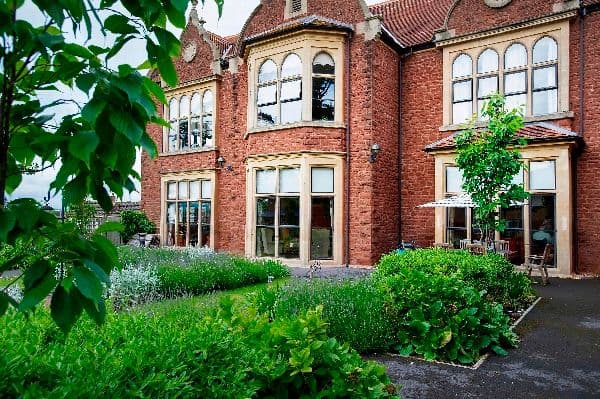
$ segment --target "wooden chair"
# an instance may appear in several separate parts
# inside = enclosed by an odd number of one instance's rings
[[[468,239],[461,239],[460,242],[460,249],[465,250],[467,249],[467,245],[470,245],[471,243],[472,242]]]
[[[434,248],[447,249],[445,250],[452,249],[452,245],[449,243],[434,243],[433,246]]]
[[[509,246],[509,242],[505,240],[496,240],[494,244],[496,253],[497,253],[503,256],[507,259],[509,258],[510,252]]]
[[[480,244],[468,244],[467,243],[466,248],[471,254],[478,255],[485,255],[487,251],[485,246]]]
[[[528,271],[528,276],[531,278],[532,269],[535,267],[539,270],[542,280],[542,284],[547,286],[548,282],[548,275],[547,266],[550,262],[552,258],[552,244],[547,243],[544,248],[543,255],[530,255],[527,262],[524,266],[526,266]]]

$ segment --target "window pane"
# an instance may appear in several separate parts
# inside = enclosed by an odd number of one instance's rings
[[[491,76],[493,77],[479,78],[478,81],[478,98],[485,98],[490,96],[498,91],[498,76]]]
[[[177,145],[178,147],[177,140],[177,122],[173,122],[169,131],[168,143],[168,147],[170,152],[177,151]]]
[[[557,83],[556,82],[556,66],[550,66],[550,67],[534,69],[533,74],[533,89],[551,88],[556,87]]]
[[[176,211],[176,203],[167,203],[167,221],[166,219],[167,226],[167,230],[166,245],[173,246],[175,242],[175,233]]]
[[[190,192],[189,197],[190,195],[190,200],[196,200],[200,199],[200,182],[198,181],[192,181],[194,182],[190,182],[190,184],[189,188]]]
[[[167,186],[167,199],[171,199],[172,200],[177,199],[177,187],[176,183],[172,182],[174,183],[168,183]]]
[[[275,63],[271,60],[266,60],[262,65],[259,71],[258,82],[260,83],[265,82],[272,81],[277,79],[277,67]]]
[[[185,119],[184,120],[180,120],[179,125],[179,148],[181,149],[185,149],[189,148],[188,133],[188,121],[189,120]]]
[[[169,106],[169,119],[172,120],[177,119],[178,117],[178,104],[177,99],[173,98],[174,99],[171,99]]]
[[[467,218],[466,216],[467,212],[467,208],[448,208],[447,215],[447,226],[450,228],[465,228],[466,230],[467,224]]]
[[[515,73],[506,74],[505,77],[504,90],[505,94],[508,94],[522,92],[527,92],[527,85],[526,72],[519,72]]]
[[[180,106],[179,117],[181,118],[189,116],[190,108],[190,101],[188,96],[182,96],[180,102]]]
[[[211,202],[202,202],[201,205],[201,246],[206,247],[210,246],[211,222]]]
[[[453,65],[453,78],[458,78],[467,76],[471,76],[472,72],[472,61],[471,57],[465,54],[461,54],[454,60]]]
[[[530,172],[529,170],[530,178],[530,190],[553,190],[556,188],[555,177],[555,161],[535,161],[530,163]]]
[[[212,181],[208,180],[204,180],[201,182],[202,186],[202,198],[204,199],[208,199],[212,198]]]
[[[327,74],[331,75],[335,74],[335,64],[332,57],[328,54],[324,52],[320,52],[314,59],[313,64],[313,73],[318,74]]]
[[[505,54],[505,63],[504,68],[507,69],[527,66],[527,51],[524,45],[519,43],[515,43],[507,48]]]
[[[279,227],[279,241],[278,256],[282,258],[291,259],[295,259],[299,258],[300,254],[300,227]]]
[[[555,236],[556,232],[555,219],[555,194],[533,194],[530,199],[530,205],[531,209],[530,213],[531,239],[531,254],[536,255],[542,255],[547,244],[553,245],[552,251],[555,247]],[[554,265],[554,260],[555,256],[552,256],[551,265]]]
[[[187,244],[187,202],[179,202],[178,205],[178,227],[176,241],[176,246],[186,246]]]
[[[201,224],[204,225],[210,225],[211,223],[211,202],[202,201],[201,206]]]
[[[465,102],[453,104],[453,124],[459,124],[467,122],[471,118],[473,113],[472,109],[473,105],[472,101],[467,101],[469,102]]]
[[[283,63],[281,75],[282,79],[285,78],[300,75],[302,75],[302,63],[298,55],[293,53],[288,55]]]
[[[200,210],[198,202],[191,202],[189,212],[189,222],[190,226],[189,233],[190,238],[189,239],[189,245],[194,247],[198,246],[199,224],[200,218],[199,220],[200,215],[199,214]]]
[[[553,113],[558,112],[558,104],[557,89],[552,89],[533,93],[533,115],[539,115]]]
[[[200,122],[200,117],[193,117],[190,121],[191,125],[190,140],[190,144],[191,148],[196,148],[201,146],[201,134],[200,127],[201,129]]]
[[[199,93],[194,93],[191,100],[191,111],[192,115],[200,115],[201,113],[201,97]]]
[[[188,183],[187,181],[183,181],[178,183],[178,199],[181,200],[187,200],[188,198]]]
[[[213,144],[213,117],[209,115],[205,115],[203,118],[202,133],[202,141],[201,145],[204,147],[211,147]]]
[[[256,170],[256,194],[264,194],[275,193],[275,178],[276,172],[273,168],[268,170]]]
[[[478,68],[477,73],[486,73],[493,72],[498,70],[498,56],[497,52],[491,49],[485,49],[480,55],[478,59]]]
[[[300,168],[287,168],[285,169],[280,169],[279,173],[279,177],[280,183],[279,192],[284,193],[296,193],[300,192]]]
[[[300,201],[299,197],[280,197],[279,216],[279,226],[295,226],[299,227],[300,221]]]
[[[523,184],[524,182],[524,170],[522,166],[520,170],[521,171],[514,176],[511,182],[513,184]]]
[[[335,116],[335,81],[331,78],[313,78],[313,120],[322,120],[333,121]]]
[[[213,94],[211,90],[207,90],[204,94],[203,99],[203,112],[206,113],[212,113],[213,111]]]
[[[257,204],[256,222],[257,226],[274,226],[275,222],[275,197],[267,197],[263,198],[256,198]]]
[[[500,238],[508,242],[508,259],[513,264],[520,265],[524,263],[525,257],[524,229],[523,218],[523,206],[512,206],[514,207],[504,208],[500,210],[501,214],[500,215],[501,219],[505,220],[505,230],[500,233]]]
[[[263,106],[258,108],[258,112],[257,119],[258,126],[269,126],[274,125],[278,123],[277,110],[277,105],[269,105],[267,106]]]
[[[329,168],[313,167],[311,170],[311,191],[314,193],[334,193],[334,168]]]
[[[462,189],[463,179],[462,174],[459,168],[454,166],[447,166],[446,169],[446,193],[459,193],[463,191]]]
[[[453,84],[453,101],[455,102],[467,100],[472,100],[472,80],[466,80],[468,81],[457,82]]]
[[[273,104],[277,102],[277,85],[274,84],[265,86],[258,88],[257,97],[257,105],[261,106],[262,105]]]
[[[281,83],[281,98],[280,96],[281,101],[300,99],[302,95],[301,88],[301,80],[292,80],[294,81],[289,81]]]
[[[334,199],[330,197],[312,197],[311,202],[311,249],[310,256],[311,260],[318,259],[329,259],[333,258],[333,215]]]
[[[282,124],[298,122],[302,120],[302,101],[301,100],[297,101],[287,102],[281,104],[281,122]]]
[[[275,257],[275,229],[272,227],[256,227],[256,257]]]
[[[527,94],[521,94],[517,95],[505,96],[505,109],[508,110],[519,109],[523,115],[526,114],[527,104]]]
[[[533,51],[533,63],[537,63],[557,60],[557,44],[555,40],[549,37],[544,37],[537,42],[534,46]]]

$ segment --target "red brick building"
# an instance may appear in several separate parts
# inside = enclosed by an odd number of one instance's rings
[[[529,140],[522,153],[527,166],[517,179],[533,194],[527,204],[507,210],[508,229],[497,238],[509,241],[515,264],[549,242],[554,248],[555,275],[600,272],[600,188],[595,175],[600,158],[600,0],[392,0],[368,7],[363,0],[263,0],[248,18],[239,35],[224,38],[207,31],[193,10],[182,38],[182,55],[176,62],[181,84],[166,91],[169,102],[164,111],[172,129],[153,126],[149,128],[161,151],[157,160],[142,159],[142,207],[159,226],[163,245],[202,245],[255,257],[276,257],[303,266],[318,258],[323,265],[371,265],[403,240],[415,240],[421,245],[475,238],[469,208],[421,208],[417,205],[460,192],[460,175],[454,165],[453,136],[468,117],[478,112],[486,97],[499,90],[511,106],[522,108],[527,126],[519,133]]]

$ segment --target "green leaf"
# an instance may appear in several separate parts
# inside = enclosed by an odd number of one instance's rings
[[[146,77],[143,77],[143,84],[146,89],[149,92],[158,100],[163,104],[167,104],[167,99],[162,88],[157,83]]]
[[[45,259],[39,259],[26,269],[24,273],[24,286],[26,290],[31,289],[41,282],[45,276],[51,272],[50,263]]]
[[[76,84],[79,89],[85,93],[88,94],[90,90],[96,82],[96,75],[92,73],[85,73],[87,74],[82,74],[77,77],[76,80]]]
[[[102,286],[100,280],[97,275],[88,268],[80,267],[74,267],[72,270],[75,277],[75,284],[83,296],[94,301],[95,303],[99,302],[102,296]]]
[[[447,345],[451,340],[453,335],[451,330],[447,330],[442,333],[439,346],[437,347],[440,348],[441,348]]]
[[[105,19],[104,27],[108,30],[114,33],[121,34],[133,34],[138,32],[136,28],[130,25],[129,24],[129,19],[122,15],[114,14]]]
[[[499,355],[504,356],[508,355],[508,352],[504,349],[501,347],[497,345],[493,345],[491,348],[493,352],[494,352]]]
[[[81,58],[88,59],[95,57],[95,55],[89,50],[87,48],[77,44],[73,43],[67,43],[62,46],[63,50],[69,54],[76,56]]]
[[[90,166],[92,153],[95,151],[100,141],[97,135],[94,131],[80,131],[73,136],[69,142],[68,148],[71,154],[75,157],[83,161],[89,168]]]
[[[124,227],[120,222],[112,221],[107,221],[100,225],[95,231],[96,234],[101,234],[111,232],[119,232],[123,231]]]
[[[155,159],[158,155],[158,149],[155,142],[152,139],[146,132],[142,135],[141,144],[142,148],[147,152],[151,159]]]
[[[157,58],[157,64],[159,71],[161,75],[164,80],[169,86],[174,87],[177,85],[178,79],[176,71],[172,61],[169,56],[162,55]]]
[[[19,305],[19,310],[23,311],[27,311],[31,309],[46,298],[52,291],[56,286],[57,282],[52,273],[47,273],[43,278],[36,283],[36,285],[28,289],[26,288],[24,292],[23,298]]]
[[[109,120],[110,122],[117,131],[126,137],[134,144],[138,144],[143,134],[144,130],[132,119],[131,115],[125,112],[113,108],[112,112],[110,113]]]
[[[83,261],[85,266],[91,271],[99,278],[101,282],[108,284],[110,283],[110,279],[108,275],[97,263],[90,259],[84,259]]]
[[[100,114],[104,109],[106,105],[106,101],[99,99],[95,97],[84,106],[81,112],[82,117],[90,123],[90,124],[95,125],[97,119]]]
[[[8,294],[2,291],[0,291],[0,317],[4,315],[6,312],[8,308],[9,302],[9,298]]]
[[[62,285],[58,285],[52,297],[51,304],[51,315],[56,324],[66,333],[68,333],[81,313],[82,309],[82,305],[76,295],[70,295]]]
[[[8,233],[13,229],[16,223],[16,217],[12,211],[8,209],[0,208],[0,242],[7,242]]]
[[[106,307],[104,299],[102,299],[96,304],[84,297],[81,297],[81,302],[87,314],[99,325],[103,324],[105,320],[106,314]]]

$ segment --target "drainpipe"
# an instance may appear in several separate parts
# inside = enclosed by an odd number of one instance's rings
[[[345,199],[345,239],[345,267],[349,268],[350,250],[350,183],[351,161],[350,154],[351,136],[351,120],[350,116],[351,112],[350,89],[350,75],[351,67],[350,42],[352,38],[351,32],[349,33],[346,45],[346,83],[345,98],[346,105],[345,109],[346,113],[345,143],[346,149],[346,164]]]
[[[398,171],[398,180],[397,182],[399,215],[398,226],[398,248],[402,241],[402,152],[403,148],[402,143],[402,95],[403,91],[402,78],[402,57],[400,53],[398,53],[398,125],[398,133],[397,131],[398,149],[397,163]]]

